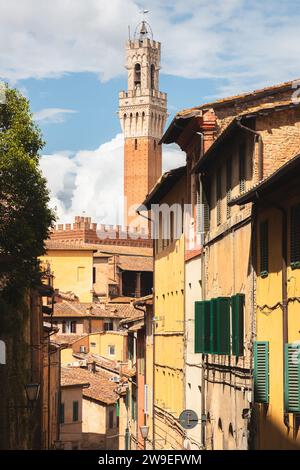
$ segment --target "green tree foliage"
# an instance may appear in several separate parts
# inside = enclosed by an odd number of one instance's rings
[[[41,173],[39,166],[39,153],[43,147],[44,143],[40,132],[33,120],[28,101],[16,90],[6,86],[6,97],[5,104],[0,104],[0,289],[2,293],[10,297],[19,291],[31,286],[39,278],[39,268],[38,257],[45,252],[44,242],[48,237],[50,228],[54,220],[54,215],[48,207],[49,195],[46,182]]]

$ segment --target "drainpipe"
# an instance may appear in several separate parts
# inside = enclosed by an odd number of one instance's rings
[[[259,180],[260,182],[263,178],[264,174],[263,169],[263,142],[262,137],[260,133],[246,126],[241,123],[241,117],[237,118],[236,122],[239,128],[251,133],[254,135],[259,145],[258,152],[258,174]]]

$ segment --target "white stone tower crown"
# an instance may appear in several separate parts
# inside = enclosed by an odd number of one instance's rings
[[[137,28],[135,36],[133,40],[128,40],[126,44],[126,68],[128,72],[128,92],[122,91],[119,94],[119,116],[123,132],[125,137],[152,137],[159,140],[162,136],[167,116],[167,94],[159,91],[159,73],[160,67],[161,45],[158,41],[153,40],[151,28],[146,21],[142,21]]]

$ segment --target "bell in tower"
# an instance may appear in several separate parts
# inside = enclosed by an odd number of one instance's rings
[[[136,226],[140,225],[141,221],[135,211],[145,198],[161,175],[162,171],[162,150],[159,142],[162,136],[167,116],[167,95],[159,90],[159,77],[161,50],[161,44],[153,39],[153,35],[151,27],[144,19],[136,28],[133,40],[129,39],[126,44],[126,67],[128,75],[128,90],[119,92],[119,116],[125,140],[124,151],[124,194],[125,198],[124,223]]]

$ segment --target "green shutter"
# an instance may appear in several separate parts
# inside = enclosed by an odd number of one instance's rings
[[[291,255],[290,253],[291,265],[292,269],[300,268],[300,204],[299,204],[291,208],[291,222],[290,229],[291,231],[290,246]]]
[[[231,297],[231,313],[232,335],[232,354],[236,356],[243,356],[244,350],[244,314],[245,294],[237,294]]]
[[[257,341],[259,342],[254,342],[254,398],[255,402],[260,403],[269,403],[269,342]]]
[[[195,353],[201,353],[199,352],[208,353],[210,352],[210,301],[196,301],[195,304]]]
[[[116,403],[116,416],[119,417],[120,415],[120,403],[119,399]]]
[[[210,339],[209,346],[209,352],[212,354],[218,354],[217,335],[217,325],[218,323],[217,318],[218,316],[217,299],[212,299],[210,302],[210,328],[209,335]]]
[[[285,347],[285,411],[293,413],[300,413],[300,344],[286,344]]]
[[[217,338],[216,342],[217,348],[217,354],[228,355],[230,354],[230,298],[224,297],[220,297],[216,299],[217,319]]]
[[[268,229],[268,221],[263,221],[260,225],[260,273],[261,277],[265,277],[268,275],[269,269],[269,256]]]

